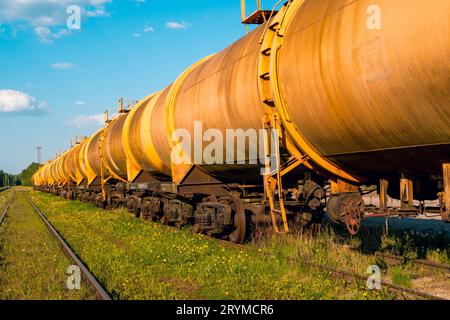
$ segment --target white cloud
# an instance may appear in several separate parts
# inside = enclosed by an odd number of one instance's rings
[[[135,37],[142,37],[144,32],[145,33],[150,33],[155,31],[153,27],[146,25],[143,30],[143,33],[141,32],[137,32],[132,34],[134,38]]]
[[[52,68],[57,69],[66,70],[75,68],[75,65],[71,63],[67,62],[62,62],[58,63],[55,63],[51,65]]]
[[[69,16],[66,10],[70,5],[76,5],[80,7],[82,12],[82,17],[90,17],[109,16],[105,6],[113,0],[0,0],[0,20],[4,24],[9,25],[14,29],[20,29],[20,26],[26,26],[32,28],[40,40],[44,43],[50,43],[57,39],[70,34],[69,30],[66,27],[66,21]]]
[[[165,24],[166,28],[170,29],[175,30],[187,29],[188,28],[188,24],[184,22],[180,22],[170,21],[172,22],[168,22]]]
[[[132,0],[132,2],[134,2],[138,8],[141,4],[143,4],[147,1],[145,0]]]
[[[108,17],[111,15],[104,9],[106,8],[101,7],[100,8],[96,8],[93,10],[85,10],[86,15],[89,17]]]
[[[45,27],[36,27],[34,30],[40,41],[47,44],[49,43],[53,43],[55,39],[58,39],[64,36],[67,36],[71,34],[71,31],[67,29],[59,29],[58,31],[54,32],[49,28]]]
[[[0,90],[0,112],[5,113],[28,113],[30,112],[45,113],[49,111],[47,104],[43,101],[37,101],[37,99],[30,95],[20,91],[10,90]]]
[[[103,126],[104,124],[104,115],[102,114],[97,114],[95,115],[83,115],[77,116],[71,119],[67,124],[78,128],[88,126]]]
[[[86,106],[86,102],[81,100],[77,100],[79,101],[75,101],[75,105],[79,107],[83,107]]]
[[[50,29],[46,27],[37,27],[33,30],[35,30],[35,32],[40,38],[45,39],[51,37],[51,33],[52,34]]]
[[[154,32],[154,28],[150,26],[146,26],[144,29],[145,34],[146,33],[150,32]]]

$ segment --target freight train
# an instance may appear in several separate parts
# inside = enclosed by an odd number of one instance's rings
[[[252,226],[265,223],[281,234],[298,225],[313,226],[322,223],[325,215],[334,221],[345,225],[352,235],[359,231],[362,219],[374,215],[418,215],[433,211],[449,221],[450,201],[450,5],[449,0],[289,0],[277,11],[257,11],[249,19],[262,24],[223,51],[203,59],[190,67],[170,85],[129,107],[120,106],[118,113],[98,132],[74,144],[71,149],[43,165],[33,178],[35,188],[73,199],[88,201],[105,208],[125,207],[138,216],[177,226],[192,225],[195,232],[238,242],[243,242]],[[189,139],[179,133],[191,135],[204,151],[213,145],[212,160],[196,159],[197,148],[185,143]],[[369,186],[376,186],[380,203],[376,208],[367,206],[362,198]],[[236,141],[218,142],[219,137],[228,137],[231,128]],[[390,207],[389,198],[400,199],[399,207]],[[431,208],[424,201],[437,199],[440,203]],[[174,160],[175,155],[180,156],[184,161]]]

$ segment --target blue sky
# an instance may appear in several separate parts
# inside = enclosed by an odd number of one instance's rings
[[[43,146],[43,161],[52,158],[58,151],[68,149],[71,137],[91,134],[98,128],[102,113],[107,109],[116,110],[117,100],[121,97],[138,100],[168,85],[188,66],[204,56],[223,49],[245,34],[245,29],[240,23],[240,1],[191,0],[30,0],[24,1],[0,0],[0,136],[0,169],[16,174],[36,159],[36,145]],[[67,15],[66,10],[70,4],[79,5],[82,10],[81,30],[69,30],[66,26]]]

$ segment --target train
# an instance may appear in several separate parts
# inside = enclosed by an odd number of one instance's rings
[[[167,87],[127,107],[121,100],[117,115],[105,120],[105,126],[91,136],[76,141],[70,149],[44,164],[32,178],[35,189],[58,194],[67,198],[90,202],[104,208],[124,207],[139,217],[181,227],[191,224],[194,232],[224,239],[237,243],[243,242],[255,226],[268,225],[278,233],[288,233],[294,228],[320,226],[326,217],[345,226],[353,236],[360,231],[362,220],[374,216],[437,214],[448,222],[450,209],[450,32],[450,2],[446,0],[288,0],[277,10],[257,11],[249,18],[259,25],[229,47],[192,65]],[[370,191],[377,192],[379,199],[377,206],[366,205],[364,195]],[[400,204],[392,207],[390,199],[398,199]],[[438,201],[434,206],[427,205],[427,201]],[[201,152],[210,156],[204,160]]]

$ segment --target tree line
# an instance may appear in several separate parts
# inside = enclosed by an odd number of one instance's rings
[[[40,166],[40,165],[36,163],[33,163],[30,165],[19,174],[17,175],[9,174],[5,172],[2,170],[0,170],[0,188],[2,188],[8,186],[32,186],[32,180],[31,182],[32,177],[37,170]]]

